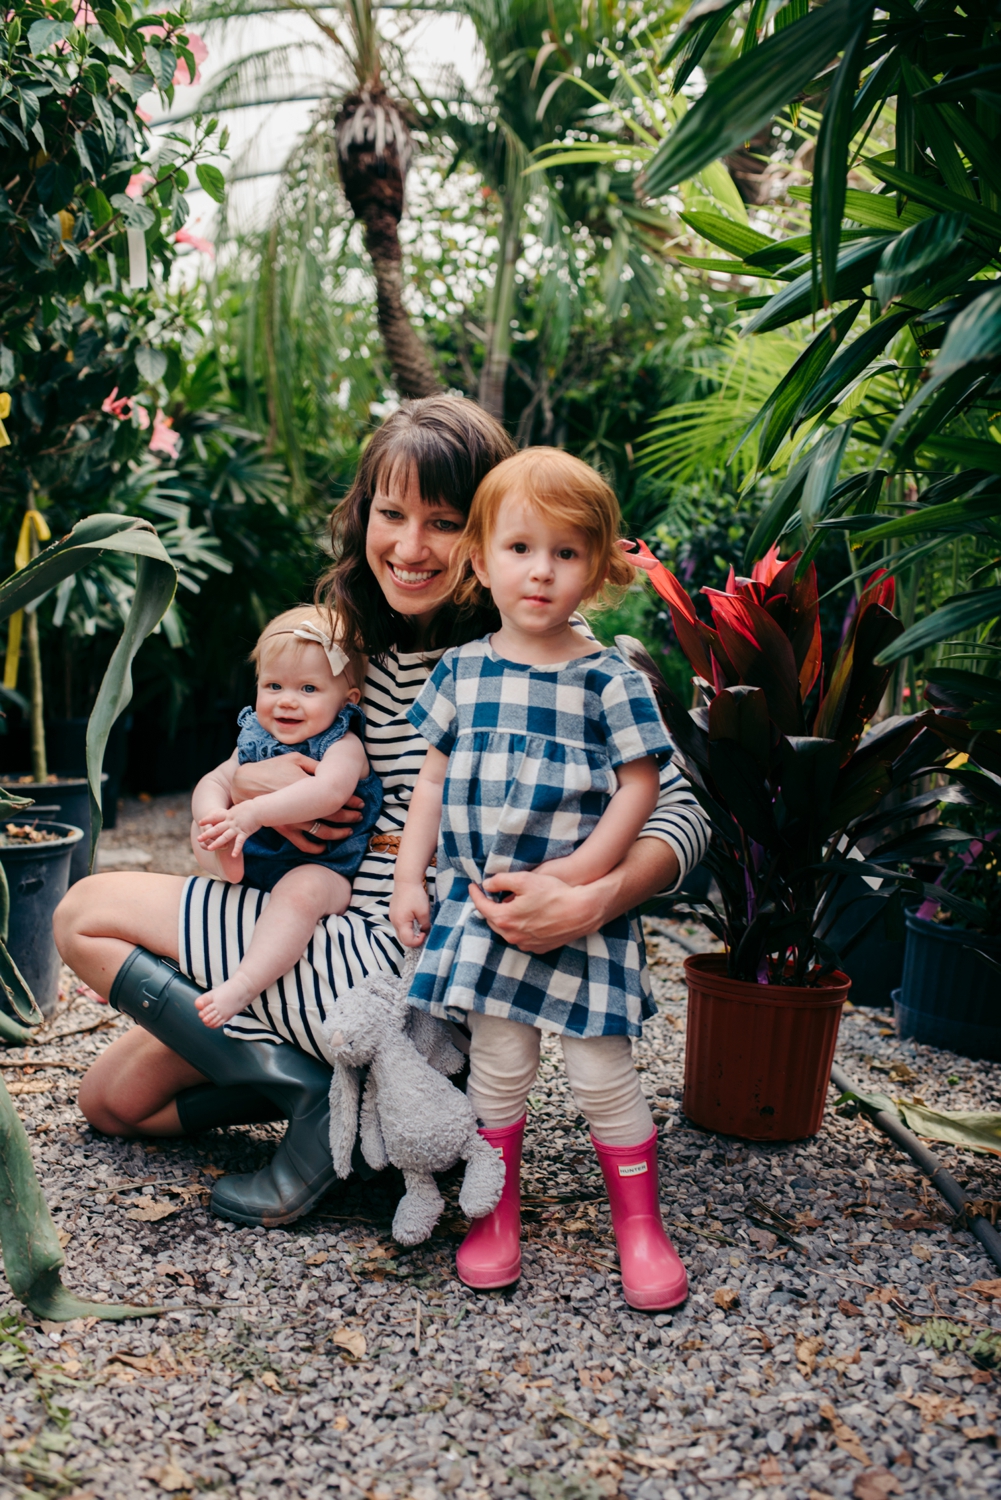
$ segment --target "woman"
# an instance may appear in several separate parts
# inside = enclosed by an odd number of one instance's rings
[[[63,958],[85,982],[141,1023],[105,1051],[81,1083],[80,1106],[94,1127],[113,1135],[178,1134],[220,1124],[289,1116],[287,1135],[268,1169],[218,1181],[212,1211],[239,1223],[275,1225],[297,1219],[332,1185],[327,1104],[329,1074],[315,1040],[335,998],[373,970],[396,971],[402,958],[388,919],[394,860],[411,793],[427,747],[404,717],[442,651],[496,628],[491,608],[459,612],[450,599],[447,565],[480,479],[514,449],[505,431],[470,401],[433,397],[407,404],[391,416],[366,447],[354,485],[331,519],[335,565],[320,583],[319,597],[338,612],[346,649],[365,655],[366,752],[384,784],[384,809],[346,914],[321,922],[301,962],[223,1032],[206,1029],[193,1005],[201,991],[228,975],[244,952],[263,901],[261,893],[202,877],[108,873],[76,883],[55,914],[56,940]],[[492,877],[486,887],[510,894],[502,904],[475,890],[476,907],[497,934],[526,951],[544,953],[591,932],[677,882],[702,856],[708,840],[704,820],[682,779],[666,769],[658,808],[621,866],[590,886],[572,888],[530,871]],[[293,755],[241,768],[237,785],[245,796],[310,773],[312,763]],[[346,834],[357,813],[335,813]],[[306,850],[309,830],[286,830]]]

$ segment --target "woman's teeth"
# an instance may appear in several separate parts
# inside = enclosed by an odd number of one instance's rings
[[[390,568],[395,578],[405,583],[423,583],[436,575],[437,570],[421,571],[420,572],[402,569],[396,565],[390,564]]]

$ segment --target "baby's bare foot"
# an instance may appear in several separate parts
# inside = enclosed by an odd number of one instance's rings
[[[256,996],[256,990],[243,976],[238,973],[228,980],[196,999],[196,1007],[204,1024],[212,1028],[220,1027],[246,1008]]]

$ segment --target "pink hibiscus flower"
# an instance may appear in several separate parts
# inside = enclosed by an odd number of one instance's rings
[[[187,245],[196,251],[206,254],[214,258],[215,252],[213,242],[195,235],[186,228],[182,228],[174,236],[175,243],[181,245]]]
[[[172,419],[166,416],[162,410],[158,409],[154,420],[152,437],[149,446],[149,451],[162,453],[171,458],[176,458],[180,450],[181,442],[180,435],[173,431]]]

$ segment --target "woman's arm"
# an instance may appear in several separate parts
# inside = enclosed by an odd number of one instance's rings
[[[436,848],[440,829],[443,793],[448,760],[442,752],[430,747],[414,788],[396,861],[392,898],[390,904],[390,920],[400,941],[407,947],[419,947],[430,926],[430,905],[425,885],[426,873]]]
[[[356,735],[348,733],[327,751],[312,777],[301,780],[280,790],[253,798],[227,810],[223,817],[214,812],[201,819],[205,848],[216,849],[231,844],[234,853],[239,853],[246,838],[262,827],[272,827],[318,818],[333,805],[342,805],[369,770],[363,745]]]
[[[523,951],[543,953],[598,930],[601,926],[662,892],[671,891],[702,858],[709,844],[709,824],[683,777],[669,766],[661,770],[661,791],[657,807],[623,862],[599,881],[574,889],[537,871],[490,877],[484,884],[489,891],[510,890],[515,899],[500,905],[490,900],[474,886],[470,888],[471,899],[488,924],[501,936]]]
[[[655,757],[649,756],[616,767],[618,787],[597,824],[581,845],[568,856],[543,863],[537,873],[554,876],[570,886],[588,885],[606,875],[623,860],[657,805],[659,790],[659,774]]]
[[[237,803],[303,782],[314,775],[318,762],[299,752],[292,752],[261,762],[250,762],[238,767],[233,778],[233,802]],[[300,824],[275,825],[277,830],[305,854],[321,853],[325,841],[336,841],[349,837],[363,815],[363,801],[352,794],[341,807],[328,807],[316,818],[306,819]],[[318,840],[306,831],[315,820],[324,823],[323,838]]]

